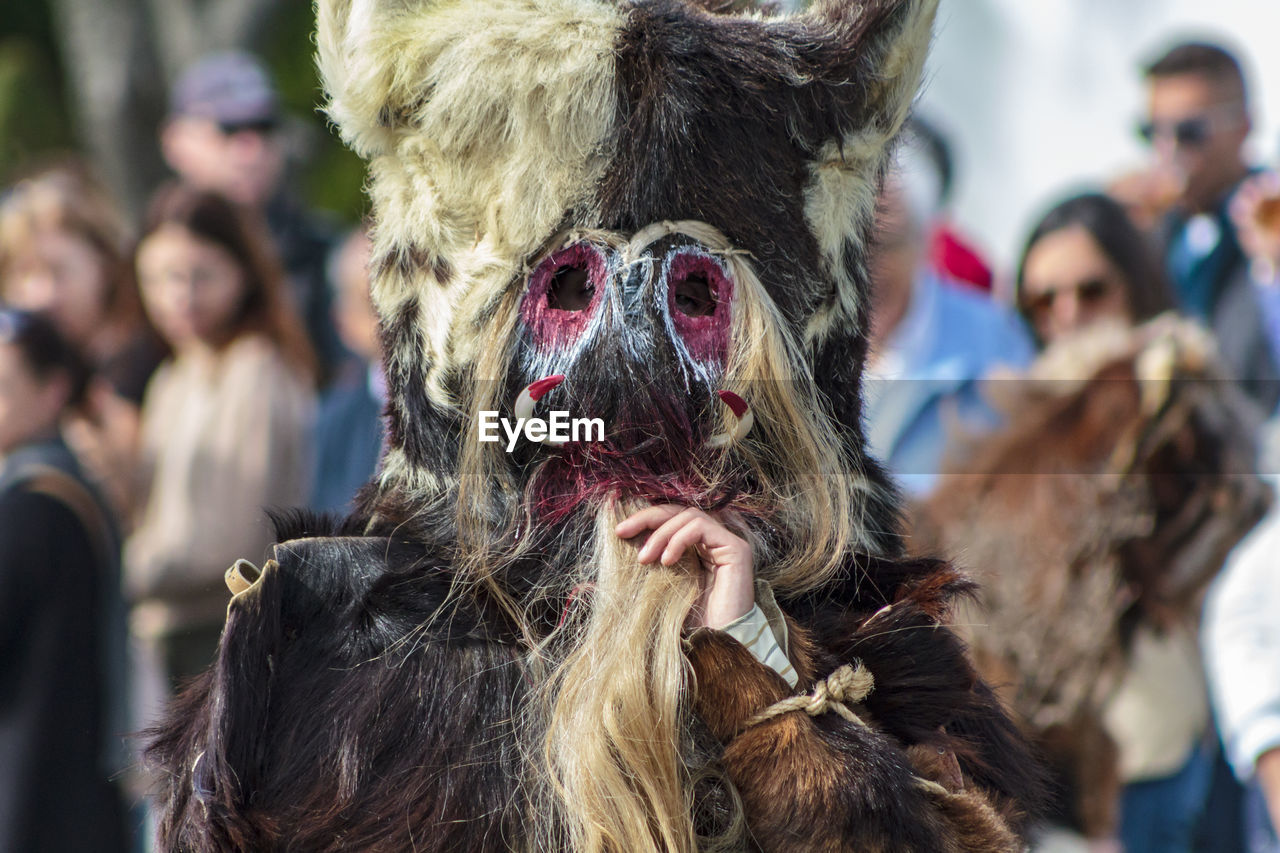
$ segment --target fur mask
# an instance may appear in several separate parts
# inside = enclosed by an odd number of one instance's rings
[[[390,395],[390,447],[376,488],[366,493],[365,510],[389,522],[423,521],[426,505],[456,506],[461,526],[479,525],[475,539],[490,548],[496,532],[561,519],[609,494],[751,510],[764,500],[781,528],[824,526],[817,545],[888,550],[892,497],[879,469],[865,455],[860,418],[860,382],[869,299],[865,262],[876,193],[891,142],[913,101],[937,0],[822,2],[798,16],[721,15],[673,0],[617,4],[576,0],[480,0],[410,3],[399,0],[335,0],[319,6],[319,61],[334,118],[351,147],[368,159],[375,221],[372,295],[380,316]],[[560,446],[479,444],[476,426],[483,410],[513,419],[523,388],[557,375],[565,377],[537,406],[604,421],[605,441]],[[799,566],[801,588],[820,575],[812,553],[783,559]],[[740,398],[755,426],[742,434]]]
[[[787,598],[824,588],[863,553],[897,553],[895,495],[863,445],[860,398],[869,303],[866,259],[877,191],[893,140],[914,99],[937,0],[820,1],[810,13],[791,17],[719,14],[676,0],[612,4],[591,0],[327,0],[319,5],[319,58],[333,116],[348,143],[369,161],[374,220],[373,301],[380,315],[389,391],[390,445],[379,475],[359,501],[370,532],[449,546],[457,600],[496,603],[527,650],[531,695],[522,712],[534,814],[560,813],[573,849],[640,849],[657,826],[666,850],[690,847],[695,780],[718,778],[717,763],[696,743],[681,630],[699,583],[692,566],[648,567],[612,533],[619,518],[647,502],[675,502],[709,509],[752,544],[757,578]],[[492,411],[508,419],[552,410],[603,422],[598,441],[480,442],[480,419]],[[534,844],[543,850],[563,846],[551,821]]]

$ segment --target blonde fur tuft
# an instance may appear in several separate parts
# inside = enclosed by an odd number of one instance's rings
[[[564,633],[571,635],[570,650],[543,683],[547,725],[540,761],[568,824],[569,849],[586,852],[660,850],[672,853],[691,853],[698,848],[693,825],[690,780],[681,747],[686,739],[690,676],[682,645],[682,627],[700,588],[694,566],[682,563],[672,567],[639,564],[636,548],[618,539],[612,528],[626,516],[619,504],[602,507],[597,516],[596,549],[589,562],[594,586],[583,625],[571,622]],[[548,649],[564,643],[564,636],[554,633],[541,648]]]
[[[388,355],[439,367],[448,354],[457,368],[475,358],[481,337],[454,352],[447,349],[456,317],[468,319],[475,302],[516,282],[527,257],[558,229],[567,212],[587,206],[608,158],[605,144],[615,119],[613,45],[623,20],[618,6],[589,0],[444,0],[407,3],[390,0],[340,0],[318,4],[318,64],[329,99],[327,111],[353,149],[370,160],[369,191],[375,212],[374,263],[388,272],[376,275],[372,295],[381,317],[393,317],[409,299],[430,299],[430,311],[424,312],[424,351]],[[427,393],[443,398],[439,374],[429,373]]]
[[[863,235],[870,233],[881,176],[891,150],[891,143],[908,116],[922,76],[938,0],[908,0],[909,7],[896,31],[881,37],[885,41],[874,46],[881,51],[877,77],[869,92],[870,122],[848,137],[827,142],[810,168],[811,176],[805,199],[805,214],[809,227],[817,239],[828,274],[836,286],[827,303],[809,319],[805,335],[807,345],[819,344],[834,329],[853,326],[860,310],[868,310],[858,304],[856,283],[847,270],[848,253],[863,259],[868,254]],[[813,14],[819,18],[825,13],[818,7]],[[828,0],[822,6],[830,6],[835,0]]]

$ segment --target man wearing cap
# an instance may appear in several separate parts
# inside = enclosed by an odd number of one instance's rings
[[[330,300],[325,278],[325,261],[333,242],[333,229],[305,211],[288,192],[285,178],[287,151],[279,130],[282,117],[278,95],[266,69],[258,59],[241,51],[207,55],[184,71],[171,91],[169,115],[161,129],[160,140],[164,159],[183,181],[218,192],[264,216],[292,286],[296,302],[327,376],[344,353],[331,321]]]

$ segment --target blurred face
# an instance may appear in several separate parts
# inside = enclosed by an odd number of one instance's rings
[[[245,272],[233,256],[219,245],[196,236],[179,225],[164,225],[141,242],[137,255],[137,273],[144,306],[152,322],[171,347],[179,351],[194,345],[221,346],[235,336],[238,317],[246,294]]]
[[[891,175],[886,179],[876,211],[876,239],[870,264],[873,292],[872,338],[883,341],[901,319],[909,303],[916,274],[922,261],[923,249],[923,238],[918,227],[912,222],[901,185],[898,179]]]
[[[359,233],[345,243],[337,260],[335,274],[338,286],[334,307],[334,319],[339,336],[346,347],[366,361],[376,361],[379,357],[377,316],[372,304],[368,271],[371,243],[365,235]]]
[[[43,379],[38,378],[27,364],[20,350],[11,344],[0,344],[0,454],[7,454],[27,442],[54,432],[67,398],[67,382],[61,377]]]
[[[1185,181],[1181,202],[1193,210],[1209,210],[1238,179],[1243,166],[1242,148],[1250,130],[1250,121],[1238,94],[1200,75],[1184,74],[1150,80],[1148,92],[1148,118],[1143,130],[1150,140],[1157,164]]]
[[[49,316],[64,336],[75,345],[84,346],[98,329],[104,318],[110,284],[102,255],[87,241],[66,231],[54,229],[37,232],[32,243],[14,261],[5,278],[4,301],[14,307],[43,313]]]
[[[1026,258],[1020,300],[1024,312],[1042,341],[1048,344],[1103,320],[1134,321],[1128,302],[1124,278],[1086,229],[1078,225],[1048,233],[1033,245]]]
[[[162,133],[162,148],[166,161],[182,179],[200,189],[215,191],[240,204],[260,209],[270,200],[283,173],[285,156],[277,131],[264,125],[223,126],[210,119],[194,117],[179,117],[171,120]]]

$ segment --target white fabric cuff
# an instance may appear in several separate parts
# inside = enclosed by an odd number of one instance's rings
[[[793,688],[798,684],[798,678],[790,662],[775,636],[768,619],[758,605],[753,605],[751,611],[721,629],[746,647],[757,660],[774,670]]]
[[[1230,741],[1227,750],[1228,758],[1237,777],[1246,782],[1254,776],[1257,760],[1264,754],[1272,749],[1280,748],[1280,716],[1266,715],[1241,726],[1239,735]]]

